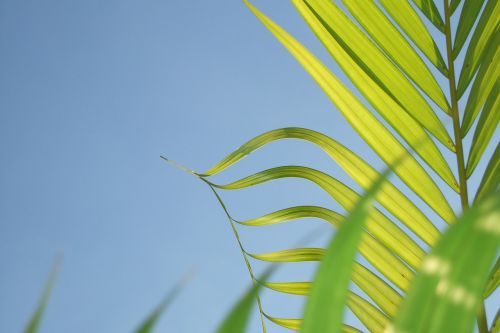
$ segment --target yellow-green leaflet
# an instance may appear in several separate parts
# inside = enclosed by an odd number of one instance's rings
[[[385,52],[416,84],[428,96],[443,110],[448,110],[449,106],[448,102],[442,90],[427,66],[414,49],[393,24],[372,0],[341,0],[350,12],[373,39]]]
[[[490,194],[494,192],[498,191],[498,187],[500,183],[500,144],[497,144],[495,151],[489,162],[482,179],[474,200],[474,204],[480,201]]]
[[[231,153],[206,172],[200,175],[204,177],[214,175],[224,170],[261,147],[273,141],[284,139],[302,139],[317,145],[321,148],[334,160],[360,185],[366,189],[374,179],[378,177],[379,173],[363,160],[344,146],[331,138],[318,132],[307,129],[291,127],[273,130],[262,134],[250,140]],[[403,194],[394,185],[388,181],[383,186],[377,197],[378,201],[403,223],[416,233],[421,238],[430,245],[434,244],[435,240],[439,237],[440,233],[425,215]]]
[[[298,331],[303,320],[299,319],[285,318],[280,318],[272,317],[266,314],[264,314],[269,320],[278,325],[285,328],[292,330]],[[347,325],[344,324],[341,329],[341,333],[364,333],[351,326]]]
[[[457,94],[459,99],[462,96],[481,63],[486,50],[490,42],[495,46],[500,42],[500,34],[495,32],[498,28],[500,17],[500,1],[496,0],[488,0],[488,2],[482,13],[474,33],[469,43],[457,87]],[[454,54],[455,57],[459,54]]]
[[[489,95],[494,94],[498,94],[500,89],[498,80],[500,75],[500,44],[489,47],[472,86],[467,102],[461,127],[461,134],[462,138],[466,136]]]
[[[321,20],[329,32],[344,48],[359,65],[394,98],[421,124],[438,138],[448,136],[444,127],[433,110],[424,98],[401,71],[378,47],[358,26],[347,17],[337,5],[328,0],[303,0],[315,13]],[[445,112],[449,112],[447,103],[440,103],[439,105]]]
[[[476,167],[496,129],[500,120],[500,94],[498,94],[498,89],[496,89],[489,97],[484,107],[478,122],[474,135],[471,148],[468,159],[466,170],[468,178],[473,173]]]
[[[484,3],[484,1],[480,0],[465,0],[462,8],[458,25],[455,35],[455,39],[453,45],[454,50],[452,51],[457,54],[458,54],[462,48],[478,16],[478,14]]]
[[[347,300],[347,305],[351,310],[360,320],[370,332],[377,333],[383,333],[384,329],[389,325],[390,319],[378,309],[365,299],[354,293],[349,293]]]
[[[305,167],[297,166],[283,166],[266,170],[225,185],[211,184],[214,186],[222,189],[233,190],[252,186],[269,181],[282,178],[299,178],[311,181],[319,186],[324,190],[335,200],[347,210],[351,209],[360,197],[357,193],[334,178],[320,171]],[[418,268],[425,253],[425,252],[404,232],[377,210],[373,210],[367,227],[370,232],[386,246],[393,251],[404,260],[413,268]],[[371,225],[377,223],[377,227]]]
[[[349,292],[347,299],[347,305],[351,310],[371,332],[377,331],[377,332],[384,328],[388,322],[388,317],[370,303],[353,292]],[[268,288],[279,292],[303,296],[308,296],[311,286],[311,282],[293,282],[275,283],[269,282],[264,284]]]
[[[391,16],[392,18],[402,29],[415,44],[426,56],[431,62],[443,75],[448,76],[448,70],[443,58],[437,46],[427,28],[413,8],[407,1],[381,0],[379,1],[384,8]]]
[[[500,308],[497,312],[493,321],[493,324],[490,331],[492,333],[496,333],[500,332]]]
[[[370,211],[374,210],[373,203],[378,192],[392,171],[387,167],[358,200],[336,233],[331,239],[327,247],[323,258],[317,267],[310,293],[305,305],[301,333],[314,333],[318,332],[329,333],[336,333],[340,331],[342,323],[342,319],[345,309],[345,305],[348,301],[348,288],[353,275],[354,267],[357,265],[355,259],[359,244],[363,234],[363,229],[367,222]],[[402,159],[398,159],[395,163],[400,163]]]
[[[433,24],[442,32],[444,32],[444,23],[442,18],[438,10],[435,5],[434,0],[412,0],[416,5]]]
[[[411,279],[414,273],[397,257],[378,241],[369,234],[364,233],[359,246],[359,251],[370,263],[399,288],[403,290],[407,290]],[[314,206],[296,206],[268,214],[259,218],[242,222],[237,222],[249,226],[259,226],[287,222],[306,217],[320,218],[328,222],[337,227],[339,226],[343,216],[326,208]]]
[[[426,258],[422,265],[420,273],[415,279],[395,320],[393,332],[414,332],[437,333],[447,332],[462,333],[472,332],[478,311],[491,267],[497,256],[500,245],[500,196],[496,194],[467,209],[461,218],[448,229],[436,246]]]
[[[251,5],[246,2],[253,12],[266,26],[287,48],[313,77],[326,93],[332,101],[353,126],[363,139],[368,142],[384,161],[389,165],[405,154],[406,150],[380,122],[333,76],[314,56],[295,40]],[[395,169],[395,173],[442,217],[447,221],[452,220],[455,214],[439,189],[431,178],[413,157],[409,157]]]
[[[367,100],[374,108],[397,132],[438,175],[457,191],[458,187],[448,164],[428,134],[414,118],[399,104],[376,82],[360,67],[328,31],[302,0],[294,0],[293,2],[297,9],[321,42],[354,84]],[[438,139],[448,148],[454,152],[455,148],[449,136],[445,136]]]

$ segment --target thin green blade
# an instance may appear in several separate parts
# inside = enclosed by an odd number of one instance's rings
[[[254,282],[252,286],[248,290],[240,299],[225,318],[216,331],[216,333],[244,333],[246,330],[251,312],[254,304],[255,304],[258,293],[262,285]],[[271,275],[274,272],[275,266],[270,266],[258,279],[265,282]]]
[[[315,333],[319,332],[330,333],[336,333],[341,331],[343,314],[346,301],[357,249],[363,233],[363,227],[368,219],[373,200],[391,171],[387,170],[374,183],[361,198],[332,239],[327,249],[324,257],[320,263],[316,273],[309,297],[306,303],[303,322],[301,328],[301,333]]]
[[[44,288],[41,298],[40,298],[36,309],[23,332],[26,333],[37,333],[47,305],[59,270],[60,263],[59,259],[54,265]]]
[[[471,30],[474,23],[477,19],[479,12],[485,2],[481,0],[464,0],[464,4],[461,13],[457,29],[455,34],[455,38],[453,46],[453,50],[454,54],[458,54],[462,48]]]
[[[467,177],[469,177],[474,171],[489,143],[500,121],[500,96],[497,90],[491,94],[483,109],[476,128],[472,142],[472,144],[468,159],[466,170]]]
[[[154,329],[162,315],[173,302],[179,293],[185,286],[191,278],[194,273],[190,272],[180,279],[175,285],[168,293],[162,301],[146,318],[139,326],[134,332],[137,333],[151,333]]]
[[[500,1],[496,0],[488,0],[487,3],[468,46],[457,87],[457,95],[459,99],[467,88],[482,61],[486,51],[490,42],[494,45],[498,45],[500,37],[500,33],[497,33],[497,29],[500,21]],[[459,53],[454,54],[455,58]]]
[[[497,191],[500,183],[500,144],[497,144],[496,148],[488,164],[476,194],[474,201],[476,203],[482,200],[489,195]]]
[[[445,30],[445,26],[442,18],[433,0],[412,0],[415,4],[433,24],[437,28],[442,32],[446,31]]]

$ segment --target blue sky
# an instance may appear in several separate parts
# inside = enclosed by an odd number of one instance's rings
[[[313,81],[247,10],[241,1],[81,1],[1,1],[0,11],[0,241],[0,332],[20,332],[29,318],[56,255],[63,252],[64,261],[40,332],[131,332],[183,273],[194,268],[196,275],[163,318],[157,332],[211,332],[249,283],[248,274],[226,218],[208,188],[200,181],[166,164],[158,156],[165,155],[202,172],[243,142],[267,130],[288,126],[308,127],[327,134],[348,145],[378,168],[382,165],[348,126]],[[222,195],[236,218],[248,218],[296,204],[317,204],[338,208],[325,194],[313,186],[297,181],[283,181]],[[216,180],[225,181],[276,165],[305,164],[323,170],[357,188],[329,159],[317,149],[301,142],[278,142],[252,155]],[[261,229],[242,230],[242,240],[253,253],[283,249],[313,230],[323,234],[314,243],[322,245],[332,230],[321,223],[300,222]],[[258,5],[319,55],[328,65],[332,63],[289,3],[254,1]],[[264,305],[272,315],[287,317],[299,314],[300,299],[266,292]],[[298,280],[311,276],[311,265],[296,264],[279,271],[276,280],[292,274]],[[285,332],[269,323],[270,332]],[[259,331],[255,319],[251,331]]]

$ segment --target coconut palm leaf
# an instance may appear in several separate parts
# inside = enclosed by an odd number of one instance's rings
[[[497,0],[478,1],[464,0],[460,10],[461,0],[442,0],[443,14],[434,0],[292,0],[293,4],[312,31],[357,90],[351,92],[332,71],[285,30],[246,0],[247,7],[306,70],[356,132],[407,187],[399,187],[386,179],[373,197],[378,206],[365,211],[356,203],[367,199],[332,175],[304,166],[278,166],[223,184],[213,182],[211,177],[221,173],[258,149],[281,139],[305,140],[321,148],[362,190],[370,192],[371,185],[382,176],[367,161],[343,144],[324,134],[298,127],[280,128],[260,135],[248,141],[203,173],[188,171],[201,179],[213,190],[227,214],[252,278],[251,259],[275,263],[319,262],[317,281],[259,281],[259,285],[281,293],[308,296],[304,318],[284,318],[268,315],[257,297],[261,317],[283,327],[304,332],[359,332],[356,328],[342,324],[343,303],[372,332],[387,332],[394,321],[394,328],[417,332],[427,329],[455,332],[458,326],[469,327],[482,303],[499,285],[498,265],[490,269],[498,247],[496,237],[472,228],[492,213],[488,197],[497,196],[500,177],[500,153],[496,132],[500,115],[498,101],[498,65],[500,5]],[[230,216],[219,195],[219,190],[237,190],[284,178],[294,178],[311,182],[322,189],[346,211],[341,213],[313,205],[300,205],[286,208],[243,221]],[[261,228],[280,223],[290,223],[303,218],[312,218],[332,224],[345,247],[335,245],[336,236],[327,249],[298,246],[261,253],[246,250],[241,243],[237,228]],[[473,281],[474,306],[460,311],[445,302],[445,298],[432,294],[436,289],[425,275],[426,264],[437,255],[447,257],[458,269],[452,273],[455,282]],[[463,211],[470,207],[467,179],[481,168],[477,168],[489,147],[496,144],[496,150],[488,162],[470,210],[460,218],[458,226],[452,198],[443,194],[450,189],[458,194]],[[488,254],[476,263],[477,273],[465,271],[484,239]],[[437,226],[440,222],[428,216],[429,208],[452,227],[443,237]],[[420,327],[413,309],[423,302],[426,328]],[[484,312],[477,316],[481,333],[486,333]],[[458,321],[445,321],[447,311],[464,317]],[[346,289],[352,281],[365,295],[359,295]],[[357,250],[371,266],[352,259]],[[498,231],[495,223],[487,222],[493,235]],[[476,121],[475,131],[470,140],[464,141]],[[450,24],[452,15],[456,15],[457,29]],[[398,314],[400,306],[408,296],[405,308]],[[352,214],[363,216],[353,223]],[[463,64],[456,60],[462,51]],[[412,200],[416,195],[424,204]],[[450,163],[449,155],[457,160]],[[452,127],[452,136],[446,127]]]

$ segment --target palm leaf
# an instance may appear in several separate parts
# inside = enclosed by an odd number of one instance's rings
[[[368,142],[384,161],[390,165],[400,156],[404,155],[406,150],[395,138],[331,73],[308,51],[294,39],[251,5],[247,3],[249,7],[270,31],[280,40],[312,76],[328,95],[332,101],[358,132],[363,139]],[[453,220],[454,213],[441,192],[434,182],[414,158],[407,158],[394,172],[411,188],[439,214],[446,220]]]
[[[444,23],[442,18],[438,10],[435,5],[433,0],[412,0],[415,4],[422,12],[433,24],[436,28],[437,28],[442,32],[444,32]]]
[[[459,53],[463,46],[478,16],[479,12],[483,5],[485,1],[471,0],[464,0],[464,4],[461,13],[457,29],[455,34],[454,47],[454,52]]]
[[[497,192],[500,182],[500,144],[497,145],[492,157],[489,162],[482,179],[476,194],[474,201],[476,203],[480,201],[492,193]]]

